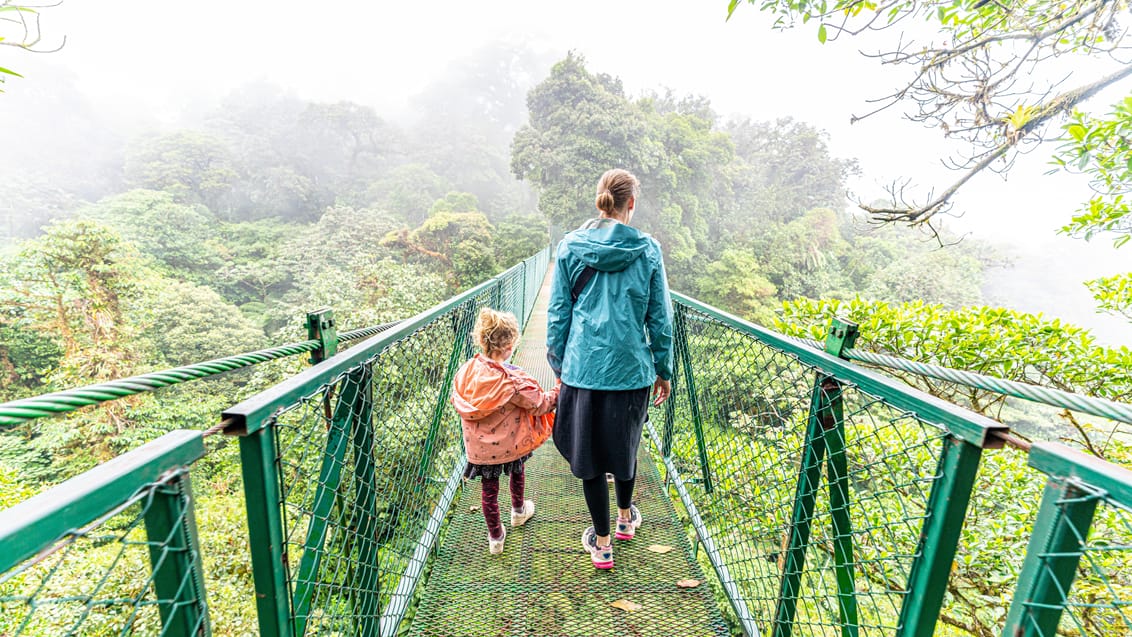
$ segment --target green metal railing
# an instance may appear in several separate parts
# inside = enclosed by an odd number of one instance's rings
[[[824,346],[783,336],[676,294],[674,399],[654,413],[650,430],[658,461],[662,463],[744,635],[800,635],[932,635],[940,624],[952,632],[960,622],[944,613],[959,591],[952,575],[957,552],[978,553],[979,538],[968,537],[964,520],[994,514],[1001,503],[981,501],[975,487],[985,450],[999,448],[1009,436],[1005,426],[846,361],[855,339],[855,326],[834,322]],[[1031,466],[1049,475],[1050,485],[1038,516],[1005,635],[1132,635],[1132,472],[1058,445],[1038,444],[1030,458]],[[1071,403],[1120,417],[1127,405],[1077,397]],[[1105,516],[1088,512],[1099,503]]]
[[[365,338],[378,334],[398,324],[394,322],[337,334],[315,332],[323,337],[189,365],[42,395],[0,404],[0,428],[15,426],[40,418],[64,414],[86,407],[191,381],[199,380],[279,359],[310,352],[316,361],[333,354],[340,342],[348,342]],[[318,318],[333,324],[333,315],[325,310],[308,316],[308,328],[317,329],[312,322]]]
[[[730,610],[736,634],[794,637],[916,636],[970,634],[952,609],[966,591],[957,581],[956,566],[983,551],[971,522],[1000,514],[1007,505],[1027,512],[1014,541],[1017,570],[999,574],[1005,597],[981,600],[984,624],[1007,637],[1132,635],[1132,472],[1054,443],[1035,443],[1026,460],[1014,449],[999,449],[1010,436],[1006,426],[926,394],[847,359],[979,386],[1126,421],[1126,405],[1071,395],[1034,393],[1030,386],[876,357],[854,350],[855,326],[835,321],[825,344],[801,343],[675,293],[674,389],[671,401],[653,411],[648,430],[653,453]],[[513,311],[526,326],[551,258],[546,250],[492,279],[409,320],[338,335],[331,312],[313,312],[308,318],[308,342],[2,405],[0,427],[225,370],[265,358],[312,352],[313,367],[225,411],[219,426],[208,432],[174,432],[0,513],[0,635],[83,634],[205,635],[224,631],[207,604],[187,469],[205,453],[202,436],[220,431],[238,435],[256,608],[261,635],[397,635],[427,575],[430,561],[460,487],[464,459],[459,422],[448,401],[456,368],[474,352],[469,331],[483,306]],[[996,479],[1005,462],[1022,472],[1020,502],[991,501],[980,486]],[[339,354],[337,342],[373,337]],[[451,634],[470,634],[453,624]]]
[[[209,620],[187,467],[205,454],[201,432],[175,431],[4,511],[0,519],[0,636],[137,634],[185,637],[208,634]]]
[[[476,351],[469,334],[481,306],[513,311],[525,326],[548,267],[548,249],[496,277],[380,335],[224,412],[231,429],[243,433],[240,441],[260,630],[263,635],[339,634],[394,635],[411,601],[459,483],[464,463],[459,421],[448,401],[456,368]]]

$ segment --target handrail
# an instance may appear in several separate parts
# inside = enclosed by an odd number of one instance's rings
[[[71,412],[81,408],[182,383],[206,378],[227,372],[319,349],[321,342],[313,339],[155,372],[50,393],[0,404],[0,429],[17,425],[40,418]],[[372,336],[395,326],[397,321],[350,331],[339,334],[339,341],[349,341]]]
[[[1002,446],[1002,441],[998,434],[1008,432],[1008,427],[991,419],[899,382],[889,377],[856,365],[818,349],[802,345],[795,339],[747,321],[679,293],[672,292],[673,300],[749,335],[777,350],[795,357],[805,364],[814,366],[829,374],[835,375],[838,379],[856,384],[865,391],[884,399],[892,406],[916,413],[926,421],[946,426],[958,437],[979,447],[993,448]]]
[[[1132,405],[1041,386],[920,362],[858,349],[843,350],[843,356],[848,359],[883,368],[897,370],[958,384],[963,386],[992,392],[1101,417],[1124,423],[1132,423]],[[820,342],[809,339],[791,337],[795,341],[815,349],[822,349]]]
[[[96,519],[126,502],[145,486],[159,480],[171,469],[187,466],[206,455],[200,432],[178,430],[97,466],[90,470],[3,511],[0,521],[0,574],[23,562],[68,533]]]
[[[292,401],[295,397],[309,394],[332,378],[357,366],[418,329],[489,289],[514,270],[522,266],[520,263],[476,286],[414,316],[398,323],[395,328],[387,330],[346,352],[340,353],[291,377],[269,389],[225,410],[221,417],[225,432],[246,435],[261,429],[277,409]]]

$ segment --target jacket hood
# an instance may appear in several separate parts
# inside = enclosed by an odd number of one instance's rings
[[[609,272],[616,272],[624,270],[635,260],[645,253],[650,243],[650,236],[633,227],[610,219],[591,219],[566,237],[568,250],[584,263],[598,271]]]
[[[466,420],[479,420],[491,415],[507,405],[516,392],[515,385],[511,377],[503,366],[485,357],[481,354],[477,354],[459,369],[454,380],[454,390],[452,401],[456,410]]]

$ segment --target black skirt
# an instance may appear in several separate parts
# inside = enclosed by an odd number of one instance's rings
[[[614,391],[581,389],[562,384],[558,401],[553,437],[556,448],[569,463],[574,476],[581,479],[591,479],[611,472],[619,480],[635,479],[637,453],[644,423],[648,416],[649,387],[634,390]]]
[[[470,480],[475,478],[488,479],[496,479],[505,474],[509,475],[513,474],[524,473],[525,469],[525,462],[530,459],[533,454],[528,454],[520,458],[510,462],[492,465],[481,465],[468,462],[465,467],[463,477]]]

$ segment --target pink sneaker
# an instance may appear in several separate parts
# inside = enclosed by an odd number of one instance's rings
[[[635,532],[642,522],[642,517],[639,511],[635,505],[631,504],[630,508],[631,516],[629,520],[623,520],[619,515],[617,519],[615,538],[619,540],[631,540],[635,536]]]
[[[613,568],[613,558],[612,545],[600,548],[597,544],[597,537],[592,526],[586,529],[582,535],[582,544],[584,549],[590,553],[592,562],[595,568],[603,570],[608,570]]]

